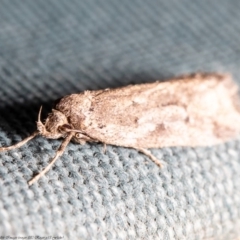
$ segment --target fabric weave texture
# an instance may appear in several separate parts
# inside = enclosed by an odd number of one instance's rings
[[[37,114],[42,104],[45,119],[55,100],[67,94],[96,89],[112,88],[126,85],[165,79],[182,74],[201,71],[206,72],[228,72],[233,74],[235,81],[240,84],[239,68],[240,64],[240,2],[236,0],[193,1],[189,0],[177,1],[146,1],[142,0],[102,1],[93,0],[85,1],[72,0],[42,1],[34,1],[0,0],[0,146],[6,146],[17,142],[29,135],[36,129]],[[135,150],[114,146],[107,146],[107,151],[103,154],[103,143],[81,145],[70,143],[63,155],[46,175],[30,188],[26,182],[46,166],[62,140],[50,140],[38,137],[21,148],[7,152],[0,152],[0,237],[45,237],[50,236],[66,239],[236,239],[240,234],[240,138],[212,147],[179,147],[151,149],[152,153],[164,162],[164,168],[160,169],[147,157]]]

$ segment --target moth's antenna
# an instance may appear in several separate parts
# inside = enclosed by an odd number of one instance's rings
[[[38,122],[41,122],[41,117],[42,107],[41,105],[38,115]]]
[[[44,135],[45,131],[45,127],[43,123],[41,121],[41,117],[42,107],[41,105],[38,115],[37,128],[38,130],[41,135]]]
[[[20,142],[14,145],[6,147],[2,147],[0,148],[0,152],[3,151],[5,151],[15,149],[20,147],[32,139],[39,134],[39,131],[35,131],[34,133]]]
[[[71,140],[74,135],[74,132],[70,132],[60,146],[56,153],[54,157],[50,162],[45,169],[33,178],[28,182],[29,186],[36,182],[38,180],[47,173],[56,161],[63,153],[68,144]]]

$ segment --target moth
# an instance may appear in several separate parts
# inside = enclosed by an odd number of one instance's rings
[[[147,149],[175,146],[207,146],[221,143],[237,136],[240,130],[240,108],[238,92],[238,87],[232,80],[231,76],[227,74],[209,73],[199,73],[182,76],[165,82],[159,82],[131,85],[119,88],[91,91],[85,91],[81,93],[66,96],[61,99],[49,115],[43,124],[40,118],[41,112],[41,107],[39,112],[37,124],[37,131],[22,141],[12,146],[0,148],[0,151],[10,150],[20,147],[33,138],[38,135],[52,139],[65,138],[53,158],[45,169],[28,182],[30,186],[46,173],[63,153],[68,143],[72,140],[80,144],[84,144],[87,142],[97,142],[136,149],[146,155],[158,165],[161,166],[161,162]]]

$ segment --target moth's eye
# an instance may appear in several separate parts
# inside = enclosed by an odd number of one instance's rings
[[[76,133],[75,136],[77,138],[82,138],[82,134],[80,133]]]

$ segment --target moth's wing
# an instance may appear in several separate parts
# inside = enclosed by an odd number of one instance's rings
[[[236,98],[237,90],[237,86],[232,82],[230,77],[226,75],[217,75],[215,74],[205,75],[201,75],[188,76],[167,82],[136,85],[105,91],[92,92],[91,107],[91,111],[87,116],[85,120],[87,135],[94,139],[104,143],[122,146],[140,148],[145,148],[169,146],[185,146],[208,145],[219,143],[232,137],[235,137],[239,130],[240,115],[236,104],[239,100]]]

